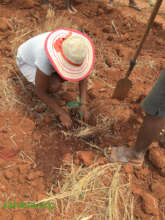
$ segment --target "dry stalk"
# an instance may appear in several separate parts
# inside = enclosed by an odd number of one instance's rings
[[[85,220],[91,218],[97,220],[101,219],[110,220],[133,220],[133,198],[129,190],[129,183],[124,183],[123,175],[120,170],[121,166],[113,164],[108,164],[101,166],[92,168],[90,167],[87,168],[77,167],[72,164],[70,173],[67,169],[63,169],[63,174],[64,178],[60,186],[60,191],[54,195],[46,199],[45,199],[36,203],[54,201],[55,206],[63,220],[67,220],[67,216],[72,215],[72,220]],[[106,177],[109,182],[109,185],[104,186],[103,179]],[[80,212],[78,209],[79,206],[83,207]]]
[[[119,38],[120,36],[120,35],[115,24],[113,20],[112,21],[112,26],[117,34],[118,36]]]
[[[2,110],[6,110],[11,111],[13,109],[17,102],[19,102],[18,98],[17,97],[14,89],[13,88],[11,81],[7,79],[5,79],[2,77],[4,76],[0,77],[1,84],[0,91],[1,101],[0,107]]]
[[[91,137],[91,136],[99,134],[100,135],[104,135],[111,127],[111,126],[114,122],[115,121],[102,114],[100,114],[97,118],[96,126],[90,126],[90,125],[79,120],[75,120],[82,125],[81,127],[72,131],[66,132],[68,131],[62,131],[62,132],[66,138],[69,137],[74,137],[72,136],[79,138],[84,138]]]

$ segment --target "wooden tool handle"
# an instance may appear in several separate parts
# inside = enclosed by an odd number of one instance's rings
[[[146,37],[147,37],[150,30],[154,22],[154,20],[157,14],[163,0],[157,0],[157,1],[154,8],[148,21],[148,23],[144,34],[140,43],[132,60],[130,63],[130,66],[126,74],[126,78],[128,78],[132,71],[136,63],[136,60],[142,48],[143,44],[146,39]]]

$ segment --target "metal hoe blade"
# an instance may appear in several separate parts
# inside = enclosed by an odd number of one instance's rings
[[[130,89],[131,87],[132,89],[132,84],[131,80],[127,79],[129,78],[124,78],[120,80],[119,80],[116,87],[112,98],[115,98],[119,100],[123,100],[126,96],[127,98],[128,93]]]

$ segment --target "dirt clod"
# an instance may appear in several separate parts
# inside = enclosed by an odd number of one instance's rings
[[[151,186],[151,189],[156,198],[161,199],[164,197],[165,197],[165,186],[164,185],[159,183],[160,182],[155,182],[157,183],[153,183]]]
[[[43,173],[42,172],[38,170],[39,171],[35,171],[28,174],[27,179],[29,180],[33,180],[43,176]]]
[[[78,153],[77,151],[77,156],[84,165],[87,166],[91,165],[94,160],[95,156],[96,156],[94,152],[90,151],[79,151]]]
[[[11,179],[14,175],[14,173],[10,170],[6,170],[4,174],[5,178],[7,179]]]
[[[158,168],[164,168],[165,166],[165,150],[160,148],[152,148],[149,153],[149,158],[153,165]]]
[[[65,154],[62,160],[63,163],[66,164],[71,164],[72,162],[72,154],[70,153],[66,153],[68,154]]]
[[[7,18],[3,17],[0,17],[0,31],[4,32],[8,30],[13,30],[13,27],[10,23]]]
[[[142,198],[143,198],[143,208],[145,213],[148,214],[156,216],[160,214],[159,213],[158,202],[156,198],[155,198],[150,194],[149,193],[145,193]]]

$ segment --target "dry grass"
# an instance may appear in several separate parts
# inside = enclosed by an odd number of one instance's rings
[[[112,124],[114,123],[114,119],[111,119],[107,116],[103,114],[99,114],[96,119],[96,125],[94,126],[92,126],[86,123],[79,120],[77,120],[81,125],[81,126],[77,128],[72,130],[73,131],[64,131],[63,133],[67,139],[68,136],[69,138],[73,136],[79,138],[87,138],[96,135],[103,135],[108,132],[107,131],[111,129]]]
[[[6,110],[10,111],[15,107],[16,103],[17,103],[21,104],[17,98],[15,91],[13,88],[12,84],[10,79],[7,79],[2,76],[4,75],[1,75],[0,79],[1,83],[0,92],[1,99],[0,106],[1,110],[7,111]]]
[[[64,177],[62,181],[58,183],[59,192],[54,195],[50,193],[48,198],[38,202],[54,202],[55,206],[55,209],[59,216],[64,220],[72,219],[73,220],[84,220],[88,219],[99,220],[133,220],[133,198],[129,190],[129,182],[125,183],[123,175],[120,170],[121,167],[117,165],[108,164],[101,166],[92,168],[92,167],[85,168],[77,167],[72,164],[70,168],[70,172],[68,172],[68,169],[61,169],[61,175]]]
[[[60,28],[70,28],[78,30],[80,30],[80,28],[75,24],[71,18],[69,20],[68,17],[64,17],[63,15],[59,16],[56,16],[55,11],[53,9],[49,8],[47,12],[46,18],[44,23],[38,28],[38,32],[40,33],[47,32]]]

